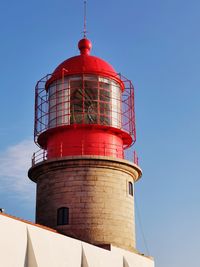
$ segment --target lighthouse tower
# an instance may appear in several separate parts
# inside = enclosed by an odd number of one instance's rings
[[[111,245],[131,251],[135,249],[134,187],[134,183],[141,177],[141,170],[138,165],[125,159],[124,151],[134,144],[136,136],[135,129],[134,98],[134,89],[131,81],[119,75],[111,65],[100,58],[90,55],[92,44],[85,36],[78,44],[80,55],[69,58],[60,64],[51,75],[47,75],[37,83],[35,94],[35,142],[41,148],[33,157],[32,166],[29,171],[29,178],[37,184],[36,211],[36,223],[53,228],[65,235],[96,245],[104,247]]]

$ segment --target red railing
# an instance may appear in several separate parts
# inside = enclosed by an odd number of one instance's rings
[[[42,149],[40,149],[33,154],[32,159],[32,166],[34,166],[38,163],[45,161],[48,159],[47,151]],[[104,154],[101,156],[109,156],[110,158],[111,153],[111,149],[114,155],[116,155],[117,149],[104,147]],[[138,158],[138,156],[135,150],[133,153],[133,163],[137,165],[139,165]],[[62,158],[62,147],[58,148],[56,148],[56,151],[57,153],[59,158]],[[87,155],[84,152],[84,146],[82,149],[82,152],[80,156]],[[102,151],[102,146],[101,148],[101,153]],[[58,150],[59,150],[59,154],[58,154]],[[76,148],[79,149],[79,147]],[[124,154],[123,157],[125,156]]]
[[[139,165],[139,161],[138,156],[135,150],[133,153],[133,160],[134,164]]]
[[[124,157],[124,153],[120,146],[118,149],[115,145],[115,147],[108,146],[108,144],[103,144],[99,145],[97,142],[96,144],[92,143],[91,147],[90,145],[89,147],[88,144],[86,149],[83,145],[81,149],[81,154],[77,154],[80,153],[80,146],[74,146],[72,152],[72,156],[75,155],[81,155],[79,156],[86,155],[91,155],[90,151],[90,147],[93,152],[95,145],[95,148],[97,155],[107,156],[112,157],[113,154],[113,157],[122,158]],[[33,154],[32,159],[32,164],[33,166],[38,163],[44,161],[48,159],[48,154],[47,150],[39,149],[41,150],[39,150]],[[56,155],[56,157],[61,158],[63,157],[63,153],[62,152],[64,148],[61,143],[61,145],[59,147],[51,148],[51,153],[52,153]]]
[[[36,164],[44,161],[47,160],[47,151],[42,149],[39,150],[33,153],[32,160],[32,166],[34,166]]]

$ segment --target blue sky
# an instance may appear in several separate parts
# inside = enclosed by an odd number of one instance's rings
[[[166,1],[156,0],[92,1],[88,0],[88,37],[93,43],[92,54],[101,57],[111,63],[116,70],[132,80],[135,87],[137,130],[137,142],[135,146],[139,155],[140,166],[143,170],[143,177],[136,185],[136,198],[143,229],[142,231],[137,217],[137,226],[138,248],[141,252],[147,253],[142,236],[143,230],[150,254],[155,257],[156,267],[199,267],[200,233],[200,215],[199,211],[200,195],[200,181],[199,168],[200,164],[199,149],[200,128],[199,121],[200,109],[199,105],[200,93],[200,55],[199,51],[200,43],[200,1],[170,0]],[[5,208],[8,213],[27,219],[34,220],[35,198],[35,186],[27,179],[27,171],[31,164],[31,155],[34,150],[33,136],[34,88],[36,83],[40,78],[53,71],[58,64],[68,57],[78,54],[77,43],[82,36],[83,20],[83,1],[62,0],[6,1],[1,0],[0,5],[1,10],[0,23],[1,40],[0,47],[0,59],[1,87],[0,110],[1,115],[0,142],[0,206]]]

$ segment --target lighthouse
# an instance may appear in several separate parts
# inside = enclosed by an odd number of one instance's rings
[[[36,84],[35,93],[35,125],[34,130],[35,142],[41,149],[33,155],[32,164],[28,174],[30,179],[36,183],[36,223],[52,228],[64,235],[95,245],[106,248],[112,245],[133,252],[136,248],[135,239],[134,192],[134,183],[141,177],[142,172],[137,163],[126,160],[124,152],[135,143],[136,137],[134,102],[134,88],[131,81],[115,71],[113,67],[101,58],[91,55],[92,43],[85,37],[78,42],[80,54],[63,61],[51,74],[44,77]]]

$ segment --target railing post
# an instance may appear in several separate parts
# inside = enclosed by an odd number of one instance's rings
[[[83,140],[81,143],[81,155],[83,156],[84,155],[84,151]]]
[[[36,165],[35,164],[35,153],[33,153],[32,160],[32,166]]]
[[[61,143],[60,151],[60,155],[62,158],[63,154],[63,143]]]
[[[134,164],[138,165],[138,157],[136,151],[134,149]]]

